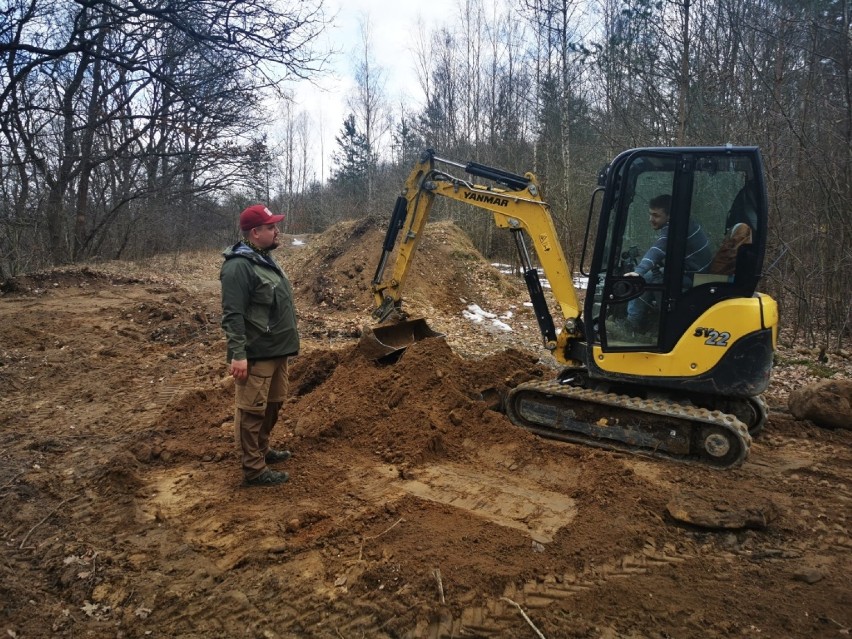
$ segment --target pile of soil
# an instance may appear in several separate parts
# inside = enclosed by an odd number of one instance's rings
[[[0,299],[0,385],[0,534],[3,540],[0,587],[0,627],[9,637],[362,637],[418,639],[452,637],[843,637],[852,625],[849,587],[850,433],[795,421],[782,410],[787,386],[770,388],[770,422],[741,469],[716,471],[545,440],[513,426],[496,408],[491,394],[555,372],[542,350],[520,283],[496,273],[452,224],[432,226],[413,267],[409,308],[448,336],[417,342],[393,365],[364,359],[356,340],[373,307],[369,289],[384,231],[365,223],[346,223],[320,236],[288,238],[278,253],[296,289],[304,344],[291,366],[291,394],[273,436],[275,445],[292,449],[289,484],[274,488],[243,488],[232,425],[233,382],[226,373],[219,313],[217,252],[163,258],[166,262],[61,269],[4,282]],[[500,314],[512,312],[513,332],[495,332],[461,317],[471,302]]]

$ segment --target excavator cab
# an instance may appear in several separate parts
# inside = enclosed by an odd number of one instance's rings
[[[589,274],[591,284],[585,310],[590,344],[606,352],[629,352],[634,351],[668,353],[698,328],[704,340],[724,344],[734,317],[727,317],[724,324],[692,328],[696,320],[722,301],[753,297],[760,275],[766,243],[767,211],[762,162],[757,147],[688,148],[640,149],[622,154],[612,162],[603,177],[604,194],[595,249]],[[660,229],[649,223],[651,209],[664,203],[669,221]],[[739,246],[731,246],[730,237],[735,226],[740,237]]]

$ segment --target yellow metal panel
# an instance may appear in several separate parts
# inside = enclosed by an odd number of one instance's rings
[[[761,301],[763,309],[763,318],[764,328],[772,328],[773,349],[777,348],[777,340],[779,317],[779,313],[777,303],[774,299],[764,294],[758,293],[757,295]]]
[[[761,329],[772,327],[774,335],[777,327],[777,306],[771,298],[762,295],[750,298],[726,300],[715,305],[696,320],[684,334],[670,353],[628,352],[604,353],[598,345],[593,348],[593,356],[597,366],[608,372],[651,377],[686,377],[700,375],[714,367],[733,344],[746,335]]]

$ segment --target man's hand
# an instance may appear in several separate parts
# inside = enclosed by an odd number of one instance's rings
[[[248,378],[248,364],[247,360],[237,360],[235,359],[231,361],[229,372],[236,380],[242,381]]]

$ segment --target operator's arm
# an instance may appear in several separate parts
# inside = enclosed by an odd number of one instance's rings
[[[625,275],[644,276],[650,271],[662,265],[665,258],[667,242],[667,237],[668,227],[662,230],[660,237],[648,250],[633,272]]]

